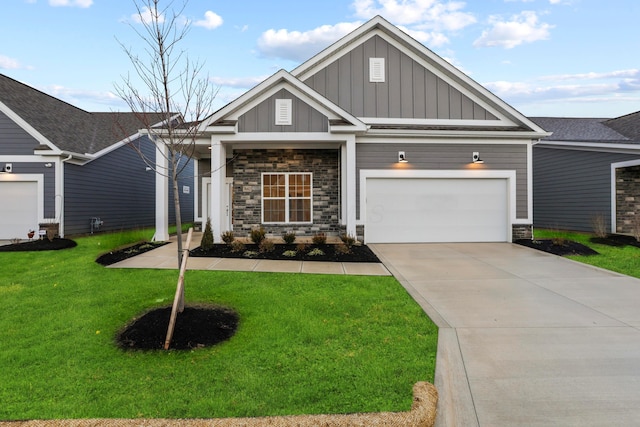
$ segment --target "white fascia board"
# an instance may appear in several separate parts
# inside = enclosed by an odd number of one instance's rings
[[[411,118],[407,119],[399,118],[360,117],[359,119],[367,125],[390,125],[409,126],[413,125],[432,126],[484,126],[509,128],[515,126],[511,123],[495,120],[480,120],[458,119],[421,119]]]
[[[50,141],[43,135],[17,114],[4,103],[0,102],[0,112],[4,113],[9,119],[13,121],[26,132],[35,139],[42,145],[49,147],[52,155],[59,155],[62,151]],[[37,150],[40,151],[45,151],[43,150]]]
[[[219,137],[220,141],[224,143],[247,142],[255,142],[255,143],[279,141],[295,141],[303,143],[310,143],[327,141],[328,142],[343,142],[346,140],[346,136],[335,135],[327,133],[311,132],[300,133],[292,132],[270,132],[266,133],[256,132],[245,132],[241,133]]]
[[[527,143],[531,143],[539,138],[539,134],[532,132],[516,132],[494,131],[472,131],[450,130],[420,130],[398,129],[369,129],[367,134],[373,136],[381,136],[394,137],[392,136],[434,138],[432,137],[449,138],[466,138],[470,139],[483,138],[506,139],[526,139]]]
[[[403,135],[398,135],[391,139],[385,135],[376,136],[371,135],[357,137],[357,143],[380,144],[395,144],[399,145],[410,144],[447,144],[452,145],[463,144],[484,145],[488,144],[495,145],[531,145],[531,139],[523,138],[506,138],[498,139],[494,137],[485,135],[479,136],[475,138],[470,138],[464,135],[448,136]]]

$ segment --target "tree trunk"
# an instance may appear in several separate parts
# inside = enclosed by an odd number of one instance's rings
[[[176,160],[176,156],[174,151],[170,149],[171,169],[172,167],[171,174],[173,193],[175,216],[178,251],[178,269],[181,266],[183,254],[182,249],[183,246],[182,241],[182,227],[180,203],[178,183],[178,165]]]

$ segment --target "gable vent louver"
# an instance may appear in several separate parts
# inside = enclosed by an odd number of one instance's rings
[[[375,83],[381,82],[385,82],[385,58],[370,58],[370,67],[369,71],[370,75],[370,82]]]
[[[292,125],[292,99],[275,99],[275,125]]]

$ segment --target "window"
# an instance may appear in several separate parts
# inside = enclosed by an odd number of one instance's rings
[[[312,173],[264,173],[262,176],[262,223],[312,223]]]
[[[292,125],[292,99],[275,99],[275,125]]]
[[[370,58],[370,67],[369,71],[370,75],[370,82],[385,82],[385,58]]]

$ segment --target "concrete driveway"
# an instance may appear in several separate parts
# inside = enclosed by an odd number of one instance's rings
[[[470,244],[369,244],[389,269],[440,328],[435,383],[440,393],[437,426],[623,426],[640,425],[640,280],[592,267],[531,249],[508,243]]]

